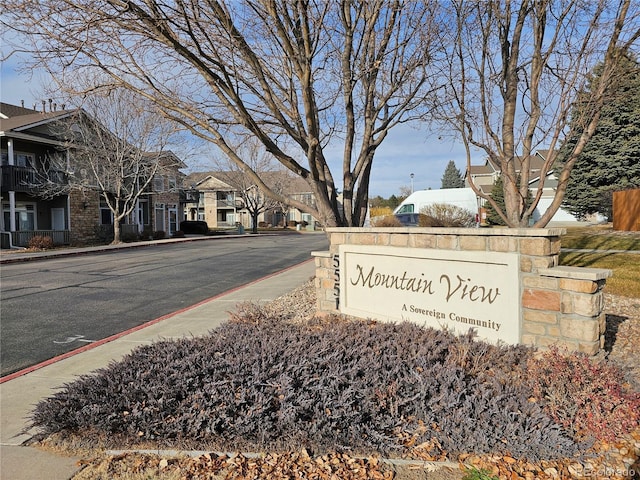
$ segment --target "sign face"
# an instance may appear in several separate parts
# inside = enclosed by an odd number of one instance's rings
[[[355,245],[339,245],[339,261],[340,311],[344,314],[387,321],[409,321],[428,327],[443,328],[463,334],[474,328],[479,338],[494,343],[500,341],[510,344],[517,344],[520,340],[520,321],[519,260],[517,253],[453,251],[394,247],[386,247]]]

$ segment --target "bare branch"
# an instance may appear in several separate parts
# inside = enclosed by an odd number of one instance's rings
[[[137,206],[140,198],[151,190],[151,185],[157,175],[175,172],[180,165],[180,161],[166,148],[169,140],[175,132],[175,127],[158,117],[157,111],[125,90],[109,90],[85,99],[84,105],[57,121],[53,128],[56,137],[61,139],[60,154],[48,160],[49,168],[41,170],[34,184],[42,196],[54,196],[75,190],[97,192],[113,214],[114,234],[114,244],[119,242],[119,225],[121,220],[132,213]]]
[[[454,44],[447,63],[449,97],[438,113],[442,121],[453,126],[460,136],[467,150],[467,163],[470,168],[470,146],[480,147],[503,176],[505,211],[501,210],[472,183],[474,190],[493,205],[510,227],[527,226],[543,193],[546,175],[553,167],[557,151],[566,143],[571,109],[588,80],[589,71],[599,62],[604,62],[607,71],[611,71],[617,61],[612,49],[626,49],[638,35],[638,12],[630,13],[630,0],[586,2],[575,0],[525,0],[515,5],[497,0],[458,0],[452,3],[449,13],[452,25],[457,25],[450,41]],[[597,125],[605,84],[588,101],[590,106],[572,158],[578,157]],[[545,226],[560,206],[574,161],[569,161],[557,172],[558,184],[552,204],[534,226]],[[531,162],[538,148],[548,151],[540,176],[540,183],[535,192],[533,204],[526,204],[532,174]]]
[[[122,86],[153,102],[165,118],[174,120],[200,138],[219,146],[240,169],[247,166],[227,147],[243,134],[251,134],[286,169],[309,182],[329,225],[361,225],[365,219],[370,176],[376,149],[396,124],[420,117],[434,91],[433,42],[438,32],[434,21],[436,2],[403,2],[399,0],[373,0],[365,2],[307,2],[291,0],[228,1],[204,0],[48,0],[7,0],[3,25],[20,32],[32,41],[33,65],[45,67],[67,93],[81,95],[104,84]],[[343,146],[342,172],[335,175],[326,156],[327,147]],[[97,83],[90,87],[74,85],[78,72],[93,72]],[[338,188],[344,195],[344,207],[338,203]]]

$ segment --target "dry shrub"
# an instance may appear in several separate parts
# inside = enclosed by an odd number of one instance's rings
[[[379,218],[372,221],[372,225],[375,227],[403,227],[402,223],[393,215],[390,215]]]
[[[640,393],[625,391],[623,375],[619,368],[606,361],[597,361],[583,354],[560,351],[558,348],[552,348],[538,358],[529,360],[528,372],[535,396],[543,402],[545,410],[558,423],[581,437],[593,436],[598,439],[610,441],[633,430],[640,425]]]
[[[48,236],[37,235],[33,237],[29,240],[28,248],[36,250],[44,250],[51,249],[55,246],[52,238]]]
[[[443,223],[436,218],[424,214],[420,214],[418,218],[418,225],[421,227],[444,227]]]
[[[390,207],[371,207],[370,212],[370,216],[373,217],[379,217],[391,215],[393,214],[392,208]]]
[[[475,221],[475,216],[473,212],[454,205],[446,204],[434,204],[424,207],[420,211],[419,226],[424,227],[470,227],[474,225]]]

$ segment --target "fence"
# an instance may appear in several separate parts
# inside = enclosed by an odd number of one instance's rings
[[[640,189],[620,191],[613,193],[613,230],[620,231],[640,231]]]
[[[36,236],[44,236],[52,238],[54,245],[70,245],[70,234],[69,230],[30,230],[28,231],[4,232],[11,235],[11,242],[13,246],[28,247],[30,240]],[[5,242],[3,238],[3,244],[1,248],[9,248],[9,244],[5,247]]]

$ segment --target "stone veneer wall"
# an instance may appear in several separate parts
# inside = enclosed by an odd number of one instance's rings
[[[100,205],[98,192],[85,193],[73,191],[69,194],[70,214],[70,227],[71,243],[74,245],[84,245],[96,242],[96,228],[99,223],[99,217],[100,213],[99,206]]]
[[[561,237],[567,230],[560,228],[538,229],[518,229],[410,228],[326,228],[331,243],[329,252],[314,252],[316,269],[315,282],[319,312],[338,313],[336,272],[338,248],[342,244],[387,246],[481,252],[488,251],[519,254],[519,262],[521,343],[544,348],[555,344],[572,350],[594,355],[604,346],[604,333],[606,324],[603,289],[607,279],[611,274],[611,270],[558,266]]]

